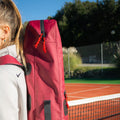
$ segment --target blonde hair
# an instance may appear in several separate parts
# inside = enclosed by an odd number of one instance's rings
[[[8,24],[9,24],[9,25],[11,29],[11,34],[10,38],[11,37],[9,41],[7,41],[4,47],[8,46],[9,45],[15,44],[16,45],[17,53],[18,57],[19,55],[21,56],[21,60],[23,65],[26,66],[25,57],[24,58],[23,47],[23,40],[20,39],[20,35],[22,27],[22,24],[21,15],[18,9],[15,4],[12,0],[2,0],[0,3],[0,21],[2,21]]]

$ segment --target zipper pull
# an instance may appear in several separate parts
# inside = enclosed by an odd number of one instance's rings
[[[37,48],[42,38],[43,34],[42,32],[41,35],[40,35],[38,40],[34,46],[36,48]]]
[[[46,49],[45,42],[45,37],[43,37],[43,49],[44,53],[46,53]]]
[[[45,37],[43,37],[43,33],[40,34],[42,35],[40,35],[38,40],[34,46],[37,50],[37,48],[38,46],[41,40],[42,40],[43,44],[43,50],[45,54],[46,52],[45,39]]]

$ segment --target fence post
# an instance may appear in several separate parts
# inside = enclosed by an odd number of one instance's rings
[[[103,43],[101,43],[101,63],[102,67],[101,71],[103,72],[103,58],[104,60],[103,55]]]
[[[69,79],[71,77],[70,74],[70,60],[69,51],[69,47],[68,49],[68,69]]]

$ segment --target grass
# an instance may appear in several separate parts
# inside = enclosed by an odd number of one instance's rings
[[[65,79],[65,83],[85,83],[98,84],[120,84],[120,79]]]

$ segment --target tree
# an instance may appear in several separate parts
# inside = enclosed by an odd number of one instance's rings
[[[57,12],[57,13],[53,18],[57,20],[58,22],[59,27],[62,39],[63,46],[69,47],[70,46],[81,46],[86,45],[99,43],[109,41],[115,41],[119,40],[120,34],[120,30],[119,32],[120,26],[120,15],[119,17],[120,9],[120,0],[116,2],[115,0],[107,0],[97,1],[97,3],[93,2],[85,1],[87,2],[82,2],[79,0],[74,0],[74,2],[67,2],[62,9]],[[114,35],[110,33],[113,29],[115,32],[115,34]]]

